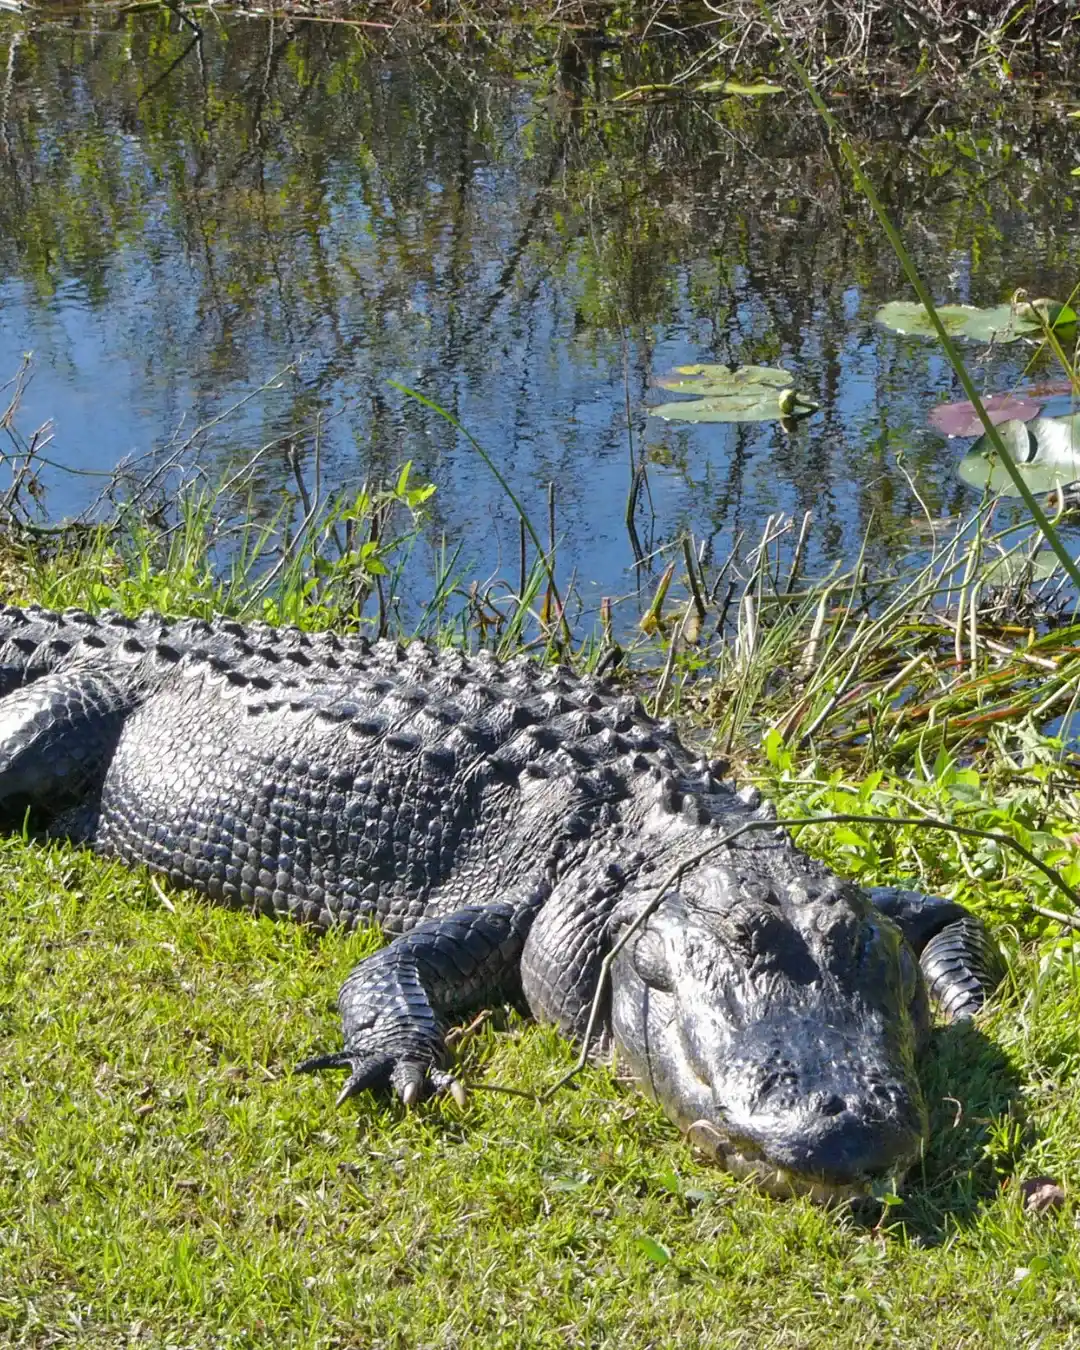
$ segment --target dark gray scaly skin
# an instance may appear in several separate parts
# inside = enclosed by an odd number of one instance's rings
[[[300,1066],[349,1070],[341,1096],[388,1083],[407,1104],[450,1085],[444,1035],[455,1016],[523,993],[532,1012],[577,1037],[584,1032],[604,956],[652,902],[663,879],[741,823],[770,819],[753,794],[739,794],[685,749],[671,725],[650,719],[635,699],[604,683],[533,665],[412,646],[317,639],[232,624],[101,619],[0,610],[0,800],[77,805],[53,827],[231,905],[323,926],[376,920],[395,940],[348,975],[340,996],[345,1048]],[[951,1018],[972,1015],[996,980],[999,959],[980,922],[957,905],[894,888],[872,893],[834,876],[775,828],[759,828],[686,869],[614,960],[601,1032],[681,1127],[721,1163],[775,1191],[850,1196],[902,1174],[920,1152],[927,1126],[916,1061],[928,1028],[928,991]]]
[[[94,800],[124,718],[151,689],[161,671],[183,653],[197,654],[222,670],[243,670],[247,675],[271,679],[283,688],[297,688],[313,680],[345,679],[362,667],[371,646],[366,639],[240,623],[223,618],[170,620],[151,612],[134,619],[110,612],[97,616],[75,609],[58,612],[35,607],[0,606],[0,793],[5,801],[45,806],[53,811]]]

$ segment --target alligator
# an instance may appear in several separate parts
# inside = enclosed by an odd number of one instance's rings
[[[977,1012],[1000,974],[999,954],[981,922],[957,904],[899,888],[868,890],[837,876],[795,846],[755,790],[740,790],[618,685],[518,658],[501,664],[487,654],[281,632],[261,626],[0,608],[0,803],[45,814],[47,830],[158,873],[223,903],[324,928],[376,921],[392,940],[348,974],[339,997],[344,1046],[300,1064],[300,1070],[346,1069],[338,1104],[367,1088],[389,1088],[409,1107],[431,1092],[463,1092],[448,1063],[447,1028],[479,1007],[522,999],[532,1014],[580,1040],[598,1009],[599,1039],[714,1162],[776,1193],[850,1199],[895,1183],[919,1155],[929,1127],[917,1068],[927,1042],[932,1001],[951,1019]]]

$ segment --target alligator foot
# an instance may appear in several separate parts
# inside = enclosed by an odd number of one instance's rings
[[[464,1086],[447,1071],[403,1058],[397,1059],[390,1055],[372,1055],[365,1057],[342,1051],[308,1059],[297,1066],[297,1072],[311,1072],[335,1068],[348,1068],[350,1073],[334,1104],[339,1107],[351,1097],[366,1089],[389,1085],[407,1108],[428,1095],[439,1095],[448,1092],[459,1106],[465,1106],[467,1095]]]
[[[448,1092],[461,1104],[465,1088],[445,1069],[448,1056],[445,1038],[449,1017],[513,997],[520,991],[519,960],[531,923],[549,888],[538,885],[517,902],[504,901],[490,906],[469,906],[447,916],[426,920],[383,950],[360,962],[346,979],[338,999],[345,1039],[343,1051],[307,1059],[297,1069],[303,1072],[346,1067],[350,1074],[337,1100],[339,1105],[365,1088],[389,1087],[407,1107],[429,1095]]]
[[[1005,965],[999,949],[983,923],[973,915],[968,914],[944,926],[927,942],[919,957],[930,997],[948,1021],[962,1020],[976,1015],[1005,975]]]

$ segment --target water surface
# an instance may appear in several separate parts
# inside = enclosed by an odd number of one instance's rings
[[[634,519],[644,551],[664,550],[689,529],[719,559],[740,533],[756,538],[770,513],[814,511],[813,562],[854,556],[866,538],[879,561],[905,546],[907,523],[922,512],[908,475],[935,516],[965,511],[978,499],[953,477],[959,451],[925,426],[928,407],[959,392],[933,348],[880,331],[871,318],[882,301],[909,294],[896,262],[839,171],[804,99],[626,98],[637,87],[671,82],[696,55],[678,42],[548,32],[511,38],[446,30],[421,35],[329,24],[209,18],[200,40],[169,11],[40,23],[4,16],[0,65],[0,373],[11,374],[32,349],[34,377],[20,417],[24,428],[52,418],[51,461],[45,487],[53,517],[84,509],[121,457],[171,448],[284,370],[288,372],[202,439],[211,479],[267,443],[289,437],[310,479],[318,430],[321,475],[327,487],[389,476],[406,458],[437,485],[428,543],[458,545],[465,575],[517,574],[516,513],[462,433],[394,386],[403,383],[442,405],[484,446],[546,534],[548,482],[556,485],[559,573],[590,597],[627,594],[641,582],[623,517],[634,465],[648,472]],[[940,299],[995,304],[1019,286],[1065,299],[1077,274],[1078,226],[1066,125],[1054,100],[1012,88],[962,111],[930,90],[835,99],[885,199]],[[776,426],[684,426],[648,417],[654,376],[688,360],[784,365],[823,410],[789,434]],[[259,503],[268,510],[295,486],[284,440],[260,460]],[[1014,346],[981,359],[983,387],[1008,388],[1030,353]]]

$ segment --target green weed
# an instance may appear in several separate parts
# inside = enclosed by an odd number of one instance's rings
[[[876,1227],[801,1201],[773,1202],[696,1162],[654,1106],[597,1069],[546,1105],[477,1089],[463,1112],[442,1102],[411,1113],[369,1096],[336,1112],[327,1083],[290,1073],[290,1066],[338,1036],[331,1004],[340,977],[375,942],[371,933],[322,938],[173,895],[167,908],[147,879],[70,849],[7,841],[0,848],[0,876],[7,896],[0,923],[0,1336],[8,1343],[355,1346],[740,1345],[878,1344],[888,1345],[1066,1344],[1077,1315],[1078,1246],[1072,1212],[1026,1214],[1017,1180],[1045,1172],[1075,1186],[1080,1097],[1074,1076],[1080,989],[1071,959],[1016,958],[1013,991],[981,1028],[944,1032],[927,1074],[935,1128],[923,1167]],[[477,1030],[461,1052],[467,1078],[540,1091],[572,1053],[552,1032],[513,1019]]]

